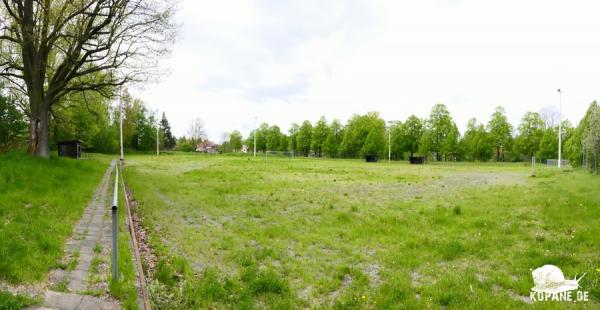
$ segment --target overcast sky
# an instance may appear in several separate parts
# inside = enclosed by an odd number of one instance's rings
[[[352,114],[378,111],[385,120],[404,120],[411,114],[426,118],[435,103],[445,103],[462,133],[469,118],[474,117],[486,124],[496,105],[504,106],[510,121],[516,126],[526,111],[538,111],[545,106],[559,104],[557,88],[563,89],[563,115],[576,125],[592,100],[599,99],[600,88],[600,1],[450,0],[424,1],[328,1],[214,1],[182,0],[176,18],[180,30],[172,55],[161,63],[169,72],[159,83],[146,85],[144,89],[132,89],[132,93],[153,108],[165,112],[177,136],[185,135],[191,118],[202,118],[210,139],[220,142],[222,133],[238,129],[245,135],[254,128],[254,115],[261,122],[278,125],[286,132],[291,123],[307,119],[314,123],[320,116],[345,122]]]

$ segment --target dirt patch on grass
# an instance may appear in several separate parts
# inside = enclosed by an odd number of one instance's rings
[[[381,281],[380,278],[380,269],[381,269],[380,265],[376,264],[370,264],[366,266],[365,271],[365,272],[368,276],[370,281],[369,283],[371,287],[375,287],[379,285]]]
[[[153,274],[157,264],[158,258],[149,244],[148,235],[147,231],[142,226],[138,212],[138,203],[134,198],[129,188],[126,188],[128,198],[130,205],[131,217],[131,221],[130,225],[133,225],[136,235],[140,254],[145,271],[148,278]]]
[[[329,298],[332,303],[336,301],[341,294],[352,284],[353,280],[352,276],[348,274],[346,274],[343,279],[340,288],[330,293]]]

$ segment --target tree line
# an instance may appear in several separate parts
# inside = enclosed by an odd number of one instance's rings
[[[276,151],[281,152],[292,152],[297,156],[308,156],[338,158],[358,158],[373,154],[386,159],[389,151],[393,160],[401,160],[413,156],[423,156],[435,161],[529,161],[533,156],[543,161],[557,158],[558,140],[558,124],[555,117],[543,112],[527,112],[515,129],[508,121],[503,107],[497,107],[485,124],[473,118],[468,121],[466,131],[461,135],[448,109],[442,104],[435,104],[427,118],[422,118],[412,115],[403,121],[398,120],[386,122],[375,112],[352,116],[345,124],[336,119],[329,121],[323,116],[313,124],[309,120],[292,124],[287,132],[283,132],[278,125],[261,124],[246,137],[236,130],[227,135],[219,147],[220,152],[240,152],[245,144],[252,153],[256,134],[256,148],[258,152]],[[156,130],[158,126],[160,146],[163,150],[194,151],[196,144],[207,140],[201,119],[192,120],[187,135],[178,139],[173,135],[169,122],[164,113],[158,118],[141,100],[134,98],[125,89],[121,94],[120,105],[95,92],[83,92],[71,94],[53,108],[49,126],[51,147],[61,140],[81,140],[88,151],[107,153],[117,153],[119,148],[119,117],[123,113],[123,137],[125,149],[135,151],[153,151],[156,146]],[[600,107],[594,100],[576,128],[567,120],[562,121],[563,139],[563,157],[576,166],[596,167],[600,151]],[[28,141],[28,116],[19,99],[0,89],[0,149],[24,148]]]
[[[404,120],[385,122],[377,112],[370,112],[363,115],[354,115],[344,125],[337,119],[330,122],[323,116],[313,124],[307,120],[300,124],[292,123],[288,132],[282,132],[279,126],[262,123],[243,140],[239,131],[232,132],[228,139],[224,139],[221,150],[225,152],[238,152],[245,143],[252,152],[256,135],[256,148],[258,152],[276,151],[281,152],[292,152],[298,156],[358,158],[368,155],[377,155],[385,159],[390,151],[392,160],[401,160],[411,156],[423,156],[436,161],[529,161],[533,156],[539,160],[556,159],[558,155],[558,130],[559,126],[554,117],[538,112],[526,112],[516,129],[508,121],[503,107],[497,107],[485,124],[480,122],[474,117],[468,121],[466,131],[461,135],[451,115],[444,104],[435,104],[428,117],[423,119],[413,115]],[[562,140],[563,158],[568,160],[574,165],[586,164],[590,166],[594,165],[599,153],[600,121],[600,109],[595,100],[577,127],[573,127],[568,120],[562,121]]]
[[[65,140],[82,140],[85,151],[116,154],[119,149],[119,129],[121,113],[123,116],[123,144],[125,149],[129,151],[150,151],[156,149],[157,127],[161,149],[174,149],[178,141],[173,134],[168,120],[164,112],[159,118],[140,100],[132,97],[125,89],[120,98],[122,106],[96,93],[86,92],[72,94],[61,103],[53,108],[49,126],[49,146],[54,150],[57,142]],[[28,142],[27,122],[28,117],[18,105],[18,100],[4,92],[0,91],[0,149],[15,149],[24,148]]]

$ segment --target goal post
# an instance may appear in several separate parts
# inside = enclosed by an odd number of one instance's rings
[[[266,151],[265,154],[265,158],[273,157],[280,158],[289,158],[291,159],[295,157],[293,151]]]

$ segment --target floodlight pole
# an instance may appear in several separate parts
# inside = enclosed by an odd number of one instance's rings
[[[255,158],[256,156],[256,149],[257,133],[257,118],[255,115],[254,120],[255,129],[254,132],[254,140],[253,147],[254,151],[253,153]]]
[[[122,163],[124,159],[123,144],[123,114],[122,95],[121,88],[119,88],[119,98],[120,114],[119,112],[120,120],[120,127],[119,125],[120,131],[120,159],[121,163]]]
[[[560,89],[558,89],[559,99],[559,122],[558,143],[558,168],[561,168],[562,164],[562,93]]]
[[[392,122],[390,121],[388,121],[388,155],[388,163],[391,163],[391,128]]]
[[[156,133],[156,147],[157,157],[159,154],[159,127],[157,124]]]

